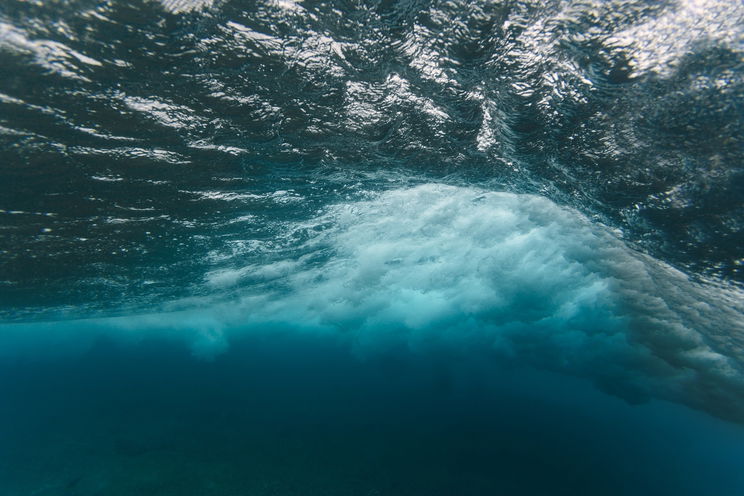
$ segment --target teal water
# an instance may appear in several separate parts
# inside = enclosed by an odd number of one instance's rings
[[[654,401],[637,407],[601,393],[585,381],[495,361],[491,355],[457,354],[445,349],[419,356],[398,349],[360,360],[335,340],[299,338],[274,329],[262,336],[244,339],[214,362],[194,361],[185,348],[153,340],[126,348],[104,342],[74,360],[3,365],[2,393],[4,398],[0,480],[6,494],[289,494],[629,494],[646,491],[662,494],[735,494],[741,487],[742,428],[672,404]]]
[[[174,0],[29,2],[12,0],[0,6],[0,494],[4,496],[187,495],[732,495],[744,494],[744,299],[742,289],[742,138],[744,87],[741,4],[723,1],[612,2],[361,2]]]

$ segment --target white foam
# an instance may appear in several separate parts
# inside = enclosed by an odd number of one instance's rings
[[[584,216],[539,197],[431,184],[386,192],[366,201],[336,205],[311,221],[292,227],[307,234],[286,239],[310,239],[295,250],[306,254],[296,259],[212,272],[206,277],[210,287],[243,287],[243,296],[236,302],[185,312],[87,322],[85,336],[100,334],[128,339],[154,335],[190,340],[195,355],[208,359],[226,350],[230,338],[245,332],[269,332],[277,327],[345,340],[360,356],[394,348],[420,353],[435,349],[455,349],[469,353],[483,353],[592,379],[604,389],[633,401],[655,396],[679,401],[726,416],[744,419],[742,352],[742,294],[732,289],[706,287],[691,282],[684,274],[628,248],[609,231],[588,221]],[[7,357],[23,333],[9,333],[13,325],[2,326],[1,348]],[[28,324],[27,342],[36,333],[41,347],[54,326],[34,329]],[[72,336],[76,334],[72,322],[57,325]]]

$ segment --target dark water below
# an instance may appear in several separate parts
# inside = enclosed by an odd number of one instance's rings
[[[625,495],[642,493],[678,495],[738,494],[744,486],[742,428],[662,401],[636,407],[601,393],[584,381],[528,369],[516,364],[495,365],[487,356],[475,357],[442,352],[425,357],[393,352],[361,360],[334,342],[293,337],[282,334],[244,340],[214,362],[195,361],[185,348],[151,341],[128,349],[102,342],[81,357],[41,364],[25,362],[2,366],[0,477],[4,494],[303,495],[327,494],[372,495],[592,494]]]
[[[4,0],[0,6],[0,496],[203,495],[744,495],[744,32],[744,5],[732,0],[449,1],[141,0]]]

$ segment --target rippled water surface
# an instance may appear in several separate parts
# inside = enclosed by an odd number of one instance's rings
[[[0,493],[11,495],[369,495],[744,494],[744,107],[744,5],[732,0],[441,1],[3,0],[0,17]]]

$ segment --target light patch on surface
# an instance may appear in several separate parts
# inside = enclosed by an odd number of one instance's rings
[[[234,36],[239,42],[248,43],[271,55],[278,56],[283,56],[282,44],[282,40],[267,34],[256,31],[248,27],[233,21],[226,22],[226,31]]]
[[[459,87],[459,83],[455,79],[450,76],[449,71],[443,68],[440,62],[443,56],[431,47],[432,34],[430,30],[420,25],[416,24],[401,46],[401,51],[410,58],[409,66],[418,71],[421,77],[444,86],[455,87]]]
[[[163,7],[167,11],[174,14],[184,13],[207,8],[213,5],[214,0],[159,0],[159,2]]]
[[[32,55],[37,64],[61,76],[86,81],[90,80],[80,73],[80,68],[76,62],[89,66],[102,66],[101,62],[75,50],[60,42],[49,40],[32,40],[21,30],[7,23],[0,22],[0,48],[16,53]]]
[[[137,147],[116,147],[108,149],[103,149],[88,147],[69,147],[71,152],[76,154],[96,156],[97,155],[114,157],[120,159],[131,159],[144,158],[160,162],[176,165],[181,165],[191,163],[186,157],[175,152],[156,148],[148,149]]]
[[[436,104],[432,99],[420,95],[414,92],[409,81],[398,74],[392,73],[383,82],[374,84],[352,81],[346,82],[344,106],[347,117],[346,126],[356,130],[365,130],[381,123],[394,120],[396,116],[394,110],[404,105],[415,107],[418,111],[422,112],[431,130],[441,136],[442,125],[451,118],[444,109]]]
[[[148,116],[163,126],[179,129],[193,127],[198,124],[203,123],[204,119],[200,119],[195,111],[187,107],[153,99],[129,96],[122,96],[124,104],[131,109],[144,114]]]
[[[282,9],[286,11],[298,13],[306,11],[301,4],[303,0],[269,0],[269,5]]]
[[[673,68],[676,61],[693,50],[697,43],[719,43],[740,52],[744,50],[744,3],[739,1],[723,2],[716,0],[679,0],[676,9],[669,9],[662,15],[614,34],[608,40],[609,44],[628,48],[633,56],[632,64],[638,73],[653,72],[667,76]]]

